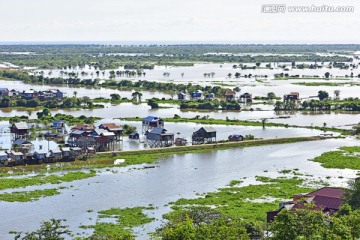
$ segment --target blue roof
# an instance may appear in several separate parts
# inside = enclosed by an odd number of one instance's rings
[[[0,91],[4,91],[9,89],[8,88],[0,88]]]
[[[59,123],[63,123],[65,121],[59,120],[54,120],[56,121],[52,122],[58,124]]]
[[[132,136],[137,135],[139,133],[135,132],[133,132],[128,135]]]
[[[23,139],[17,139],[16,142],[15,140],[13,144],[18,145],[24,144],[24,143],[28,144],[32,143],[28,141]]]
[[[71,133],[72,134],[81,135],[82,134],[86,131],[83,130],[76,130]]]
[[[143,121],[160,121],[161,119],[157,117],[149,116],[145,118],[143,118]]]
[[[148,133],[155,134],[161,134],[166,133],[167,130],[163,128],[154,128]]]

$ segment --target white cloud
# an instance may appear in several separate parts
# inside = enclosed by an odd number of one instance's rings
[[[269,42],[287,43],[318,42],[345,42],[360,43],[360,36],[357,32],[360,26],[360,4],[354,0],[344,2],[331,0],[324,2],[307,0],[302,2],[291,0],[286,1],[287,5],[320,5],[324,4],[337,6],[342,5],[355,5],[355,13],[297,13],[269,14],[261,13],[261,5],[277,2],[269,0],[258,1],[230,0],[127,0],[20,0],[0,0],[0,26],[1,32],[0,41],[154,41],[222,41],[243,43],[256,42],[264,43]]]

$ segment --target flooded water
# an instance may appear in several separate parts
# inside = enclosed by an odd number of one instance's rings
[[[64,183],[60,186],[70,187],[62,190],[60,195],[44,198],[37,201],[26,203],[12,203],[2,202],[0,206],[1,215],[0,222],[0,239],[13,239],[8,230],[27,231],[37,229],[41,221],[52,218],[64,218],[72,231],[84,235],[86,230],[77,228],[82,224],[88,225],[96,223],[97,211],[117,207],[123,208],[153,204],[158,208],[151,210],[150,216],[159,219],[138,230],[139,239],[145,239],[147,233],[155,230],[161,223],[161,215],[170,210],[165,205],[180,198],[195,198],[197,193],[203,193],[216,190],[217,188],[224,187],[232,180],[240,179],[245,180],[244,184],[254,183],[254,176],[264,176],[277,177],[279,170],[298,168],[301,173],[312,175],[315,180],[323,179],[335,186],[345,186],[348,179],[356,176],[356,171],[348,170],[324,169],[317,163],[307,160],[343,145],[355,145],[359,142],[350,139],[332,139],[330,140],[254,147],[241,149],[232,149],[205,153],[173,155],[160,160],[154,169],[132,170],[133,167],[121,168],[115,168],[111,171],[102,170],[96,177],[69,183]],[[38,187],[28,187],[20,190],[31,190],[58,187],[61,185],[46,185]],[[91,209],[95,212],[86,212]],[[325,178],[331,176],[330,180]]]
[[[238,134],[245,136],[248,135],[252,135],[256,138],[280,138],[287,137],[310,136],[316,136],[322,133],[322,132],[318,130],[298,128],[268,127],[264,129],[261,127],[237,126],[215,125],[211,125],[217,132],[216,141],[227,140],[229,135]],[[98,126],[103,123],[108,123],[110,122],[122,125],[126,124],[135,126],[140,134],[140,141],[129,140],[127,136],[124,137],[122,141],[116,144],[113,150],[130,150],[143,149],[149,147],[145,145],[146,140],[145,136],[142,132],[142,123],[137,121],[121,121],[117,119],[103,119],[96,122],[94,126]],[[190,144],[192,133],[207,125],[192,123],[178,123],[166,122],[165,127],[168,131],[168,133],[174,133],[175,137],[181,137],[187,139]],[[9,132],[9,123],[3,120],[0,124],[0,148],[5,149],[10,149],[12,144],[11,134]],[[48,151],[48,149],[56,149],[59,147],[55,142],[42,139],[36,139],[32,141],[34,146],[31,151]]]
[[[356,171],[348,170],[325,169],[316,163],[307,160],[343,145],[359,145],[356,139],[332,139],[331,140],[255,147],[242,149],[232,149],[205,153],[174,155],[160,160],[153,169],[137,170],[131,167],[101,170],[96,177],[75,182],[20,189],[19,191],[51,188],[65,186],[60,195],[45,198],[29,203],[14,203],[0,202],[0,238],[5,240],[14,238],[7,231],[30,231],[38,228],[40,222],[52,218],[64,218],[72,231],[82,235],[90,234],[91,230],[78,229],[81,224],[90,225],[96,223],[97,211],[117,207],[123,208],[153,204],[158,208],[148,212],[158,220],[136,231],[140,239],[146,239],[146,233],[155,230],[161,223],[161,215],[169,211],[169,207],[165,205],[180,198],[195,198],[196,194],[212,191],[225,186],[232,180],[246,178],[244,184],[253,183],[256,175],[276,177],[279,170],[298,168],[300,172],[313,175],[315,180],[324,179],[334,186],[345,186],[348,179],[356,176]],[[220,86],[232,88],[236,86],[241,87],[241,93],[248,92],[256,96],[266,96],[269,91],[279,96],[295,91],[300,93],[300,98],[316,96],[319,90],[327,90],[332,97],[334,90],[340,90],[340,97],[359,97],[360,87],[347,85],[333,87],[315,86],[311,87],[295,85],[291,83],[307,81],[312,82],[321,80],[274,80],[273,75],[284,71],[272,63],[273,69],[242,70],[233,68],[233,64],[196,64],[192,67],[175,67],[155,66],[155,70],[145,70],[146,76],[131,78],[133,80],[142,80]],[[119,105],[105,104],[105,108],[89,110],[74,110],[64,109],[52,110],[51,114],[62,113],[77,116],[83,115],[104,118],[95,124],[110,122],[134,125],[141,134],[141,122],[121,121],[117,118],[154,116],[171,119],[176,114],[185,118],[192,118],[196,116],[220,119],[260,120],[264,118],[271,122],[303,126],[320,126],[348,128],[360,121],[360,113],[333,113],[275,112],[272,105],[261,104],[257,105],[242,105],[242,111],[182,111],[175,105],[165,105],[169,108],[152,109],[146,104],[123,103]],[[212,125],[217,131],[217,140],[225,140],[230,134],[253,135],[257,138],[272,138],[319,135],[322,131],[297,128],[256,127]],[[26,84],[19,81],[0,81],[0,87],[19,90],[56,88],[73,97],[75,91],[77,96],[102,97],[109,98],[111,93],[117,93],[124,97],[131,98],[131,91],[122,91],[93,87],[85,87],[37,85]],[[293,69],[289,66],[289,75],[317,75],[322,76],[328,71],[335,76],[341,76],[360,73],[360,69],[347,70],[331,69]],[[207,125],[191,123],[165,123],[165,128],[177,137],[186,137],[189,141],[193,131]],[[0,148],[9,149],[11,141],[7,122],[0,122]],[[140,149],[144,148],[144,138],[142,134],[141,141],[133,142],[124,137],[124,141],[115,148],[121,150]],[[28,115],[28,111],[2,109],[0,113],[0,117]],[[154,97],[168,99],[171,95],[160,92],[142,91],[144,100]],[[250,78],[234,78],[235,72],[240,72],[242,76],[246,74],[267,76],[260,79]],[[78,69],[66,70],[77,72],[85,71],[89,74],[82,78],[96,77],[95,69]],[[34,143],[36,149],[47,149],[48,141],[36,139]],[[327,82],[360,82],[355,76],[350,80],[332,80]],[[52,70],[51,77],[60,76],[60,70]],[[104,75],[100,74],[100,78],[109,78],[109,69]],[[203,73],[215,73],[214,77],[204,77]],[[32,111],[30,118],[36,118],[36,111]],[[170,77],[164,77],[163,72],[168,72]],[[49,148],[56,148],[55,143],[51,143]],[[45,71],[45,76],[49,76],[49,71]],[[244,111],[251,108],[256,111]],[[232,74],[231,78],[227,77],[228,73]]]
[[[82,115],[105,118],[109,121],[114,118],[136,117],[143,118],[147,116],[156,116],[164,118],[173,118],[175,114],[185,118],[193,118],[197,115],[201,117],[208,116],[209,118],[220,119],[226,119],[227,116],[230,119],[249,120],[258,121],[264,118],[268,119],[268,122],[282,123],[291,125],[308,126],[318,126],[322,127],[325,121],[328,127],[332,127],[349,128],[349,125],[357,124],[360,120],[360,114],[357,112],[339,113],[331,112],[316,112],[311,113],[307,112],[276,112],[272,110],[262,111],[195,111],[182,110],[176,105],[166,105],[170,108],[151,109],[146,103],[135,105],[131,103],[123,103],[119,105],[104,104],[105,108],[95,109],[91,110],[87,109],[71,110],[73,109],[64,109],[50,110],[53,115],[57,113],[69,114],[77,117]],[[24,110],[10,110],[2,109],[0,112],[1,117],[28,116],[28,111]],[[36,118],[36,111],[32,111],[30,118]],[[243,109],[254,107],[250,105],[248,106],[243,106]],[[271,108],[271,105],[266,105],[266,107]]]
[[[12,148],[12,138],[9,127],[11,127],[10,126],[9,122],[5,121],[0,121],[0,149],[4,149],[0,151],[9,150]],[[37,139],[30,140],[33,145],[31,149],[31,152],[39,151],[43,151],[47,152],[52,149],[56,149],[58,148],[58,144],[53,141],[48,141],[44,139],[43,139],[35,138]]]

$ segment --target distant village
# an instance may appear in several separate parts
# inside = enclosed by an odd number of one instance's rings
[[[13,123],[10,128],[11,138],[11,149],[4,152],[0,152],[0,165],[7,166],[48,162],[67,161],[73,161],[76,159],[84,159],[88,156],[100,152],[116,151],[116,143],[123,141],[124,134],[123,127],[113,123],[104,123],[96,127],[89,124],[81,124],[71,127],[69,132],[65,129],[66,123],[61,120],[55,120],[51,125],[52,130],[45,132],[44,136],[46,139],[55,141],[59,140],[63,141],[63,146],[58,149],[51,149],[47,152],[40,150],[34,151],[30,138],[30,128],[28,124],[24,122]],[[202,127],[193,133],[191,137],[191,143],[188,143],[186,138],[179,137],[175,138],[175,134],[170,132],[164,128],[164,120],[158,117],[149,116],[142,119],[142,125],[141,134],[145,136],[144,146],[152,148],[168,147],[173,145],[182,146],[189,144],[196,145],[216,142],[216,130],[211,127]],[[0,88],[0,99],[6,97],[18,97],[28,100],[37,99],[41,101],[62,101],[64,98],[64,93],[57,89],[51,89],[43,91],[36,91],[32,89],[24,91],[9,90],[8,88]],[[251,103],[253,100],[252,94],[246,92],[238,96],[236,91],[232,90],[227,90],[224,95],[225,102],[232,102]],[[215,99],[215,94],[211,93],[204,94],[201,90],[196,90],[188,95],[182,91],[177,95],[179,102],[188,98],[193,101],[205,99],[210,101]],[[283,96],[284,102],[295,102],[300,100],[298,91]],[[127,136],[129,141],[140,141],[140,132],[132,132]],[[238,134],[228,136],[228,141],[244,141],[244,136]]]
[[[123,141],[124,132],[123,127],[113,123],[103,123],[96,127],[89,124],[81,124],[71,127],[69,133],[66,129],[66,123],[61,120],[55,120],[51,125],[52,131],[45,132],[44,136],[46,139],[55,141],[60,140],[64,140],[67,136],[67,142],[57,149],[50,149],[48,152],[41,150],[33,151],[33,145],[30,140],[30,128],[26,122],[21,122],[15,123],[10,126],[11,142],[12,140],[11,149],[4,152],[0,152],[0,165],[5,166],[9,166],[25,164],[32,164],[63,161],[73,161],[76,159],[85,159],[90,155],[100,152],[116,151],[115,147],[116,143]],[[175,134],[170,132],[164,128],[164,120],[158,117],[149,116],[142,119],[142,125],[141,134],[145,136],[144,146],[152,148],[157,148],[175,146],[183,146],[188,144],[187,139],[179,137],[175,139]],[[216,143],[216,130],[212,127],[203,127],[192,133],[192,145],[212,143]],[[132,132],[127,135],[129,141],[140,141],[140,132]],[[240,141],[244,140],[243,135],[229,135],[228,141]]]
[[[51,89],[43,91],[35,91],[34,89],[30,89],[25,91],[18,91],[14,89],[10,90],[7,88],[0,88],[0,97],[12,97],[19,96],[24,99],[28,100],[37,99],[41,101],[59,100],[62,101],[64,97],[64,93],[62,92],[58,89]]]

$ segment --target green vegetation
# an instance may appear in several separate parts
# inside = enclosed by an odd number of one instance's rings
[[[346,85],[355,86],[359,86],[360,84],[355,82],[323,82],[297,82],[293,83],[290,83],[295,85],[310,86],[331,86],[329,87],[338,86],[342,86]]]
[[[230,101],[232,102],[213,100],[214,101],[203,100],[200,100],[196,101],[182,101],[180,105],[180,109],[192,109],[211,110],[240,110],[240,104],[235,101]]]
[[[89,173],[83,172],[69,172],[63,175],[39,175],[30,177],[28,176],[20,177],[22,178],[2,177],[0,179],[0,190],[19,188],[23,187],[39,185],[50,184],[59,184],[65,182],[70,182],[74,181],[88,178],[93,177],[97,174],[92,169]]]
[[[39,240],[43,239],[54,240],[62,240],[64,239],[63,235],[70,235],[71,237],[71,232],[66,228],[69,226],[66,226],[62,225],[62,221],[66,221],[65,220],[57,219],[50,219],[49,221],[45,221],[41,223],[40,229],[36,230],[36,231],[24,233],[22,232],[11,231],[10,234],[15,234],[14,240],[20,239],[25,240]]]
[[[269,239],[277,240],[290,239],[330,239],[347,240],[358,239],[360,235],[359,223],[360,219],[360,212],[359,210],[351,212],[351,208],[344,210],[345,206],[332,216],[325,215],[322,211],[313,209],[313,205],[309,204],[302,209],[297,209],[294,211],[289,211],[285,209],[281,211],[270,225],[270,231],[275,235]]]
[[[239,219],[239,218],[251,221],[257,221],[264,222],[266,218],[266,212],[277,208],[278,204],[281,200],[291,198],[294,194],[310,192],[312,188],[306,186],[306,181],[298,177],[286,178],[281,178],[273,179],[265,177],[257,177],[257,180],[262,182],[263,184],[258,185],[240,186],[235,186],[217,189],[219,190],[217,192],[204,194],[202,197],[194,199],[184,199],[182,198],[173,203],[173,207],[174,211],[164,216],[165,218],[170,219],[175,217],[190,206],[214,206],[222,215],[232,219]]]
[[[159,229],[155,235],[155,239],[171,240],[178,239],[197,240],[199,239],[204,240],[233,239],[246,240],[250,240],[250,236],[253,230],[251,225],[243,221],[221,218],[223,219],[204,219],[208,222],[196,222],[190,217],[186,216],[186,219],[175,223],[171,222],[165,226],[161,229]],[[192,212],[190,209],[185,215]]]
[[[93,236],[89,237],[92,239],[133,239],[135,237],[131,231],[133,227],[140,226],[152,222],[155,218],[150,218],[142,212],[145,210],[149,210],[154,208],[148,207],[136,207],[132,208],[128,208],[122,209],[116,208],[112,208],[108,210],[104,210],[97,213],[99,213],[98,219],[95,225],[89,226],[80,226],[83,228],[93,228],[94,230]],[[116,223],[101,222],[101,218],[116,218]]]
[[[95,101],[91,100],[89,97],[85,96],[81,98],[71,97],[66,98],[59,100],[48,100],[42,101],[36,98],[29,100],[27,100],[19,96],[15,96],[11,97],[5,97],[1,98],[0,104],[0,108],[37,108],[41,109],[46,108],[52,109],[57,108],[63,109],[64,108],[78,108],[85,109],[104,108],[104,105],[98,104],[94,104]]]
[[[219,125],[232,125],[245,126],[264,127],[264,123],[266,127],[282,127],[289,128],[287,127],[296,128],[302,128],[315,129],[319,130],[326,131],[338,132],[345,135],[349,135],[351,132],[350,130],[338,129],[339,128],[329,127],[306,126],[288,125],[290,124],[274,123],[270,122],[261,120],[262,121],[253,121],[233,119],[225,118],[227,119],[217,119],[209,118],[205,116],[201,117],[199,115],[193,118],[182,118],[177,115],[172,118],[163,118],[164,121],[169,122],[190,122],[202,124]],[[134,117],[132,118],[122,118],[122,120],[131,121],[141,121],[142,119],[138,117]]]
[[[125,151],[106,153],[100,153],[90,157],[85,161],[77,160],[68,164],[63,166],[59,166],[55,164],[49,164],[47,169],[46,165],[37,165],[19,166],[10,169],[16,174],[24,174],[34,172],[54,172],[67,170],[90,169],[134,165],[146,163],[150,164],[156,161],[174,154],[201,153],[216,150],[223,150],[231,148],[241,148],[274,144],[282,144],[299,142],[304,141],[310,141],[321,140],[317,137],[294,137],[292,138],[286,138],[266,139],[232,142],[225,142],[221,143],[197,145],[172,147],[166,148],[157,148],[141,150]],[[9,168],[0,168],[0,175],[9,176],[7,172]],[[115,159],[125,159],[125,162],[114,166]],[[254,138],[250,135],[245,138],[252,139]]]
[[[61,193],[56,189],[46,189],[44,190],[38,190],[30,191],[16,192],[6,193],[0,194],[0,201],[13,202],[28,202],[38,200],[43,197],[51,196],[56,195]]]
[[[360,170],[360,147],[356,146],[354,147],[342,147],[337,151],[332,151],[324,153],[320,156],[317,157],[313,159],[313,161],[321,163],[321,167],[322,166],[326,168],[333,168],[344,169],[346,168]]]
[[[333,56],[320,56],[315,53],[319,52],[340,51],[344,54],[344,51],[359,51],[359,45],[229,45],[231,44],[221,45],[209,44],[207,45],[150,45],[132,46],[110,45],[4,45],[0,46],[0,52],[30,52],[30,54],[5,54],[1,56],[3,62],[9,62],[21,66],[32,66],[51,69],[58,68],[67,68],[71,69],[76,66],[84,67],[88,64],[100,70],[107,69],[115,69],[121,66],[127,66],[128,69],[137,69],[151,68],[153,64],[163,64],[176,66],[183,65],[189,66],[195,62],[216,62],[220,63],[227,62],[237,63],[282,62],[305,62],[309,61],[314,62],[347,62],[351,61],[351,57]],[[272,53],[273,55],[233,55],[238,53]],[[277,55],[280,53],[302,53],[302,55],[293,56],[287,55]],[[230,53],[228,54],[209,54],[211,53]],[[127,53],[135,53],[134,56]]]
[[[78,124],[93,124],[95,121],[101,119],[97,117],[87,117],[83,115],[76,117],[70,115],[58,113],[53,116],[50,114],[49,109],[44,108],[43,111],[37,113],[38,119],[31,119],[27,116],[4,117],[0,118],[2,120],[6,120],[10,122],[10,123],[14,123],[24,121],[30,123],[42,123],[47,124],[51,123],[56,120],[62,120],[68,124],[70,126]]]

